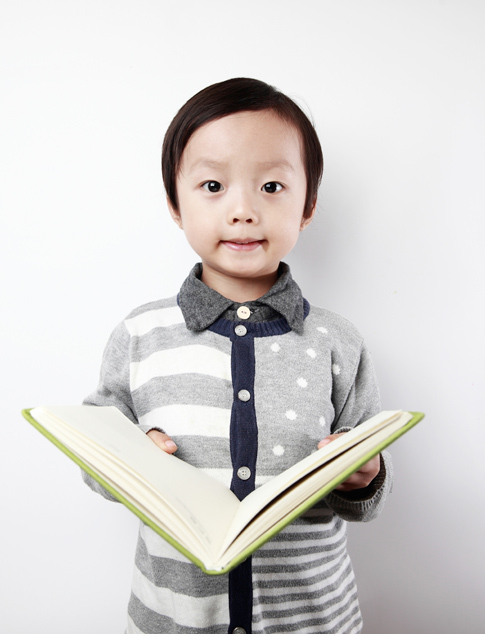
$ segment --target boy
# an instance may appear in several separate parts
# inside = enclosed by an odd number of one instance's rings
[[[378,393],[371,361],[359,334],[349,322],[330,312],[309,305],[283,261],[313,217],[323,166],[320,144],[311,123],[295,103],[269,85],[253,79],[235,79],[210,86],[190,99],[177,114],[164,137],[162,169],[170,213],[200,258],[176,297],[138,307],[116,328],[106,348],[98,389],[84,403],[116,406],[161,447],[224,481],[240,499],[326,442],[379,411]],[[159,632],[188,634],[269,632],[356,633],[362,630],[353,572],[346,549],[345,520],[367,521],[377,515],[391,486],[390,458],[377,456],[341,486],[226,577],[207,577],[143,524],[140,529],[127,632],[134,634]],[[91,487],[109,498],[105,491],[86,476]]]

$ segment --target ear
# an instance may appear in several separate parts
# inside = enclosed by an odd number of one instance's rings
[[[300,231],[303,231],[311,222],[314,216],[316,208],[316,201],[315,201],[311,210],[310,216],[302,217],[300,228]]]
[[[167,200],[167,204],[169,211],[170,214],[175,223],[177,224],[179,228],[183,229],[182,222],[182,220],[180,212],[173,207],[170,201],[168,195],[166,199]]]

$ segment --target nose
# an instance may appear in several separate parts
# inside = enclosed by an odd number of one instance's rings
[[[249,194],[243,192],[234,200],[233,200],[228,211],[228,220],[230,224],[244,223],[250,224],[258,222],[258,213],[256,207],[255,202]]]

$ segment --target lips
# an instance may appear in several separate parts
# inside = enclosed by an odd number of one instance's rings
[[[222,241],[222,244],[228,248],[235,251],[251,251],[256,249],[261,246],[264,240],[258,240],[250,238],[251,239],[239,240],[241,241],[232,240]]]

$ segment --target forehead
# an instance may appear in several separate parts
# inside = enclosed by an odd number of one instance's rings
[[[299,130],[291,123],[286,121],[272,111],[245,111],[226,116],[207,123],[196,130],[189,140],[183,152],[180,167],[184,173],[190,172],[201,166],[209,167],[235,161],[271,166],[289,167],[295,170],[303,169],[301,136]]]

